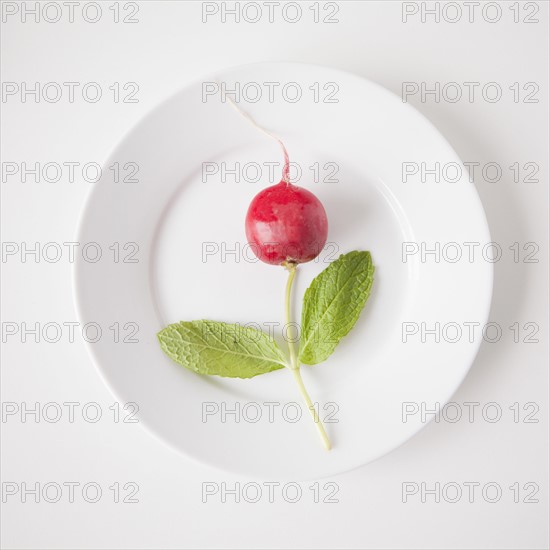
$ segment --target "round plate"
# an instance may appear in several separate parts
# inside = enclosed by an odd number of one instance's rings
[[[137,403],[139,421],[172,447],[199,461],[225,470],[266,479],[310,479],[336,474],[367,463],[398,446],[425,425],[426,419],[413,411],[442,406],[459,386],[475,357],[482,335],[481,329],[468,332],[466,323],[486,323],[492,288],[492,265],[480,254],[468,255],[464,243],[488,243],[491,237],[477,192],[465,173],[455,181],[436,181],[433,176],[402,177],[404,162],[428,168],[461,162],[447,142],[421,114],[387,90],[363,78],[328,68],[294,63],[264,63],[234,68],[192,84],[156,108],[125,137],[107,163],[84,208],[78,239],[81,244],[98,242],[103,256],[94,262],[94,246],[75,263],[75,291],[81,323],[99,323],[103,336],[88,344],[100,373],[120,401]],[[294,182],[313,191],[325,206],[329,221],[329,241],[317,260],[299,267],[294,291],[295,319],[300,320],[302,294],[314,277],[342,252],[370,250],[377,270],[371,296],[355,328],[324,364],[302,367],[303,377],[334,445],[330,452],[324,451],[290,373],[284,369],[248,380],[202,377],[170,361],[159,348],[156,333],[167,324],[183,320],[208,319],[254,325],[282,340],[286,270],[257,262],[245,242],[244,219],[250,201],[260,189],[279,181],[283,158],[277,143],[257,130],[224,99],[222,91],[237,90],[239,107],[284,140],[294,165]],[[455,242],[464,252],[457,262],[455,244],[438,258],[420,251]]]

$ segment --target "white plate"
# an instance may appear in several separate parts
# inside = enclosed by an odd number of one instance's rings
[[[419,335],[402,342],[402,323],[478,323],[486,323],[492,288],[492,265],[476,254],[473,262],[421,262],[419,255],[402,262],[402,242],[489,243],[488,226],[478,195],[465,174],[456,183],[402,183],[402,162],[460,162],[452,148],[424,117],[393,94],[368,80],[329,68],[302,64],[264,63],[235,68],[193,84],[160,105],[126,136],[106,165],[101,181],[93,188],[83,214],[78,239],[80,243],[98,242],[104,255],[95,263],[78,258],[75,270],[76,299],[82,323],[96,322],[104,329],[100,341],[89,344],[99,371],[120,401],[138,403],[140,422],[176,449],[200,461],[222,469],[267,479],[305,479],[332,475],[364,464],[399,446],[425,424],[419,413],[402,420],[403,402],[443,405],[458,387],[473,362],[482,336],[477,329],[471,342],[466,330],[456,344],[429,336],[423,344]],[[201,98],[203,81],[245,85],[248,100],[259,87],[263,92],[260,102],[239,101],[241,107],[285,140],[292,160],[303,168],[299,184],[312,190],[324,204],[329,218],[329,243],[318,261],[300,266],[294,293],[295,317],[299,320],[301,297],[314,276],[338,253],[359,249],[371,250],[377,270],[372,295],[356,327],[324,364],[302,368],[304,379],[323,416],[333,415],[338,422],[325,424],[335,448],[326,453],[304,408],[301,419],[292,423],[300,398],[291,375],[285,369],[246,381],[201,377],[175,364],[161,353],[155,333],[169,322],[206,318],[237,323],[281,323],[275,333],[279,337],[283,320],[284,269],[246,260],[244,220],[249,202],[260,189],[279,180],[280,164],[271,183],[267,168],[261,181],[253,184],[255,163],[282,162],[279,146],[252,126],[217,95]],[[238,184],[231,175],[203,178],[203,162],[225,162],[227,170],[247,164],[249,172]],[[139,164],[139,183],[113,183],[112,164]],[[138,263],[124,263],[134,248],[121,249],[118,263],[109,247],[114,243],[139,243]],[[322,177],[328,177],[333,162],[339,166],[338,183],[314,182],[313,164],[320,164]],[[280,98],[284,84],[297,82],[303,97],[294,104]],[[139,326],[138,343],[115,342],[114,322],[121,323],[119,340],[130,335],[133,322]],[[222,409],[234,408],[237,401],[242,408],[238,420],[229,414],[222,423]],[[271,103],[265,82],[279,82]],[[321,99],[332,97],[336,103],[313,100],[317,88]],[[243,254],[221,256],[236,246]],[[286,98],[293,97],[298,87],[289,85]],[[205,407],[221,412],[203,417]],[[204,257],[204,249],[220,251]]]

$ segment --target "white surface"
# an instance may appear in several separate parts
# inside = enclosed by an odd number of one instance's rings
[[[400,2],[340,3],[339,25],[312,24],[310,11],[297,24],[202,23],[200,3],[141,3],[138,25],[116,25],[105,18],[97,23],[22,23],[9,19],[2,27],[2,80],[7,81],[100,81],[106,95],[112,82],[138,82],[139,103],[23,103],[11,99],[2,105],[2,161],[103,162],[123,136],[144,114],[187,83],[225,67],[255,61],[280,59],[329,65],[363,75],[399,94],[402,82],[498,82],[505,92],[501,101],[421,102],[418,95],[410,100],[440,130],[464,161],[501,164],[504,177],[497,183],[486,182],[477,170],[475,181],[489,220],[492,237],[508,254],[495,264],[494,300],[490,317],[504,328],[501,342],[483,344],[474,366],[452,401],[500,404],[504,413],[500,422],[490,423],[477,414],[474,422],[434,422],[398,450],[365,467],[329,480],[339,485],[338,504],[314,503],[308,482],[299,503],[289,504],[276,491],[274,503],[220,502],[220,497],[201,502],[202,482],[247,482],[197,465],[161,444],[138,425],[112,422],[113,399],[97,375],[81,340],[24,344],[12,336],[2,350],[2,400],[16,402],[99,402],[104,413],[99,423],[68,422],[66,414],[58,423],[5,421],[2,425],[2,482],[98,482],[105,492],[101,502],[24,503],[12,496],[2,506],[2,546],[6,548],[180,548],[273,547],[298,548],[544,548],[548,546],[548,355],[547,327],[548,36],[548,5],[539,2],[539,24],[515,24],[507,3],[500,22],[491,24],[478,17],[474,23],[402,23]],[[73,183],[2,183],[2,241],[72,242],[83,202],[91,185],[79,178]],[[27,323],[76,321],[71,292],[71,267],[66,259],[57,263],[9,261],[3,265],[2,320]],[[496,482],[504,489],[501,501],[490,504],[477,493],[472,504],[465,496],[456,504],[412,497],[402,504],[402,483]],[[539,264],[514,263],[508,247],[515,242],[537,242]],[[516,82],[538,82],[538,104],[514,103],[509,86]],[[532,161],[539,163],[538,183],[515,183],[507,166]],[[540,324],[537,344],[515,343],[508,327],[517,322]],[[110,484],[137,482],[139,504],[114,504]],[[539,503],[514,503],[509,485],[537,483]],[[510,404],[536,402],[538,423],[514,423]]]

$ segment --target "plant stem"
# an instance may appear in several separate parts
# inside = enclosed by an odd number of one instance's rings
[[[287,327],[291,322],[291,291],[296,272],[296,264],[292,262],[286,262],[285,267],[289,272],[289,276],[287,282],[285,296],[285,314]],[[292,370],[299,369],[299,366],[294,344],[290,339],[287,339],[290,357],[291,367]]]
[[[301,394],[312,416],[326,451],[331,449],[331,444],[316,410],[306,389],[300,371],[300,365],[296,353],[294,344],[289,338],[287,341],[290,357],[290,367]],[[291,291],[296,272],[296,264],[292,262],[285,262],[285,267],[289,272],[289,277],[287,283],[285,297],[285,313],[287,327],[291,322]]]

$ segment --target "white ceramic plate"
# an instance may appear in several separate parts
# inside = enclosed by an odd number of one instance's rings
[[[402,341],[403,322],[423,324],[429,329],[440,323],[486,323],[492,290],[492,267],[480,254],[455,262],[422,262],[419,255],[402,260],[402,243],[490,242],[488,227],[478,195],[465,174],[457,182],[402,182],[402,162],[427,162],[426,166],[460,161],[448,143],[424,117],[393,94],[368,80],[329,68],[302,64],[266,63],[235,68],[193,84],[160,105],[125,137],[106,165],[101,181],[94,187],[84,210],[78,238],[80,243],[98,242],[104,255],[95,263],[78,258],[75,270],[76,299],[82,323],[97,322],[103,329],[102,339],[89,345],[100,373],[120,401],[138,403],[140,422],[163,440],[190,457],[222,469],[266,479],[301,479],[328,476],[365,464],[400,445],[424,425],[420,413],[403,420],[403,403],[444,404],[458,387],[474,360],[482,335],[478,329],[471,340],[465,328],[459,341],[428,336],[423,343],[419,334]],[[283,369],[248,381],[201,377],[171,362],[160,350],[155,333],[169,322],[206,318],[243,324],[253,322],[280,337],[283,320],[283,292],[287,274],[284,269],[254,262],[245,246],[244,219],[249,202],[260,189],[279,180],[282,159],[278,145],[253,127],[217,95],[202,97],[203,82],[217,82],[241,89],[240,107],[285,140],[291,157],[303,170],[298,184],[311,189],[324,203],[329,218],[329,243],[317,261],[300,266],[295,287],[295,318],[300,319],[301,297],[311,281],[337,254],[357,249],[371,250],[377,271],[371,297],[355,328],[324,364],[302,368],[304,379],[324,418],[338,421],[325,424],[335,447],[329,453],[323,449],[305,407],[299,420],[294,422],[300,397],[290,373]],[[118,161],[122,176],[130,176],[130,162],[139,164],[138,183],[114,183],[112,165]],[[279,162],[271,181],[268,166],[263,165],[263,177],[255,183],[257,164]],[[205,178],[205,162],[216,162],[220,172]],[[243,170],[238,183],[230,173],[239,163]],[[114,261],[113,243],[120,243],[119,262]],[[271,102],[267,82],[276,83]],[[112,325],[121,323],[117,343]],[[239,415],[223,414],[238,405]],[[260,101],[252,101],[259,89],[263,92]],[[298,89],[303,97],[291,104]],[[316,183],[315,162],[320,168]]]

